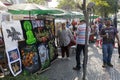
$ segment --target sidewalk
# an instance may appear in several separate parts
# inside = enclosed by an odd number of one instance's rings
[[[93,45],[95,44],[90,44],[89,49],[88,47],[89,51],[88,53],[89,55],[88,59],[87,72],[87,76],[88,80],[120,80],[120,59],[118,58],[118,54],[117,49],[114,49],[114,51],[112,59],[112,64],[114,65],[113,68],[107,67],[109,68],[102,68],[102,53],[101,49],[96,47],[96,46]],[[75,66],[76,62],[75,61],[75,53],[70,53],[70,57],[71,59],[69,60],[65,59],[63,60],[59,58],[52,63],[50,67],[51,68],[40,74],[40,75],[48,77],[49,80],[82,80],[83,69],[79,70],[81,71],[76,71],[72,70],[73,66]],[[72,52],[71,50],[70,52]]]

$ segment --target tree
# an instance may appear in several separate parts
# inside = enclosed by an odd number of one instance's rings
[[[117,11],[116,8],[118,5],[116,4],[117,0],[90,0],[94,2],[95,2],[96,5],[95,10],[96,13],[104,18],[109,16],[109,14],[112,14],[116,12]]]
[[[58,0],[59,2],[58,8],[64,9],[65,10],[69,10],[67,11],[72,10],[76,8],[75,1],[73,0]]]
[[[47,1],[45,0],[27,0],[27,2],[31,3],[42,4],[40,5],[45,5]]]

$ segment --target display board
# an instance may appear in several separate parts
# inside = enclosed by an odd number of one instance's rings
[[[46,28],[49,32],[49,40],[48,45],[50,56],[50,60],[51,62],[56,59],[58,55],[57,51],[57,47],[55,45],[55,32],[54,19],[50,18],[46,18],[45,21],[45,26]]]
[[[21,52],[22,58],[22,63],[24,67],[24,69],[26,69],[31,73],[33,73],[40,69],[41,68],[40,64],[41,65],[39,60],[38,57],[39,59],[38,52],[36,44],[36,39],[33,31],[32,24],[30,20],[22,20],[21,23],[24,35],[25,41],[26,42],[19,42],[19,46],[21,47],[19,47]],[[37,25],[35,22],[34,25]]]
[[[40,55],[41,68],[42,70],[45,69],[50,66],[50,61],[49,54],[48,45],[44,43],[42,43],[38,45],[39,57]]]
[[[30,20],[22,20],[21,23],[24,36],[25,40],[27,45],[34,44],[36,43],[36,39],[34,35],[32,25]]]
[[[45,29],[44,20],[32,20],[33,30],[34,33],[36,37],[37,41],[37,46],[39,57],[40,57],[41,67],[42,70],[50,66],[50,62],[49,53],[48,44],[47,46],[49,39],[49,33],[47,29]],[[38,25],[33,25],[36,24]]]
[[[33,73],[37,71],[41,68],[41,64],[40,63],[37,49],[36,45],[26,45],[25,41],[20,41],[19,43],[19,47],[21,54],[22,59],[23,69],[27,70],[28,72]]]
[[[23,34],[20,23],[19,21],[5,21],[3,22],[2,23],[2,29],[4,40],[6,52],[8,60],[8,64],[11,72],[14,76],[19,75],[17,74],[21,73],[22,69],[21,61],[20,54],[18,47],[18,41],[23,40],[24,40],[23,35]]]

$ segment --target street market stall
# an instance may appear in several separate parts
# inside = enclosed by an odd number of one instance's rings
[[[18,20],[20,19],[14,20],[4,21],[0,22],[2,23],[2,37],[5,44],[5,52],[7,56],[8,63],[10,71],[14,77],[15,76],[16,76],[22,72],[26,72],[25,71],[30,73],[34,73],[38,71],[42,71],[46,69],[50,66],[52,61],[54,61],[57,57],[57,49],[55,45],[55,33],[54,18],[48,17],[46,14],[43,18],[43,15],[40,14],[40,15],[33,19],[29,18],[29,20],[24,19]],[[33,11],[35,10],[31,10],[31,12]],[[26,12],[28,11],[29,12],[27,9]]]

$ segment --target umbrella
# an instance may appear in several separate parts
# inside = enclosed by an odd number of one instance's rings
[[[57,18],[82,18],[83,16],[83,14],[79,12],[67,11],[59,9],[60,10],[64,12],[65,13],[57,14],[53,14],[53,16],[55,16]]]
[[[7,6],[5,5],[0,1],[0,10],[7,10]]]
[[[61,13],[62,13],[62,11],[54,10],[52,10],[46,7],[33,3],[23,3],[21,4],[15,4],[9,7],[8,8],[8,12],[9,12],[13,14],[30,14],[28,15],[32,14],[35,15],[42,14],[43,15],[48,14]]]

